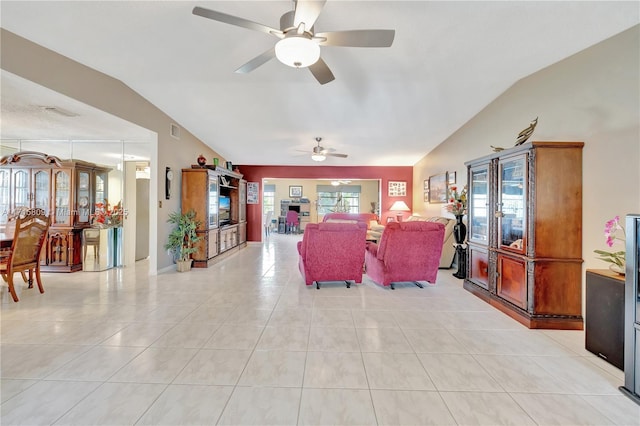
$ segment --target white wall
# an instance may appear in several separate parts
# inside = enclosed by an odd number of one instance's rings
[[[414,188],[422,188],[422,183],[428,176],[446,171],[457,171],[458,183],[465,182],[467,172],[463,162],[491,153],[490,145],[509,147],[514,145],[517,134],[538,115],[539,121],[531,140],[546,141],[585,141],[583,156],[583,255],[585,268],[605,269],[609,265],[596,259],[593,249],[607,249],[604,237],[604,222],[614,216],[640,212],[640,25],[635,27],[519,81],[414,166]],[[425,215],[438,213],[442,205],[423,203],[422,191],[414,191],[414,208]],[[562,238],[562,217],[558,217],[558,238]],[[482,84],[482,76],[478,76],[478,84]]]

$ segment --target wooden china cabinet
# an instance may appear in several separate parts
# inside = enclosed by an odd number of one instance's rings
[[[4,224],[13,213],[23,209],[35,208],[44,210],[50,217],[51,223],[41,257],[41,270],[49,272],[74,272],[82,269],[82,229],[90,226],[91,215],[95,212],[95,203],[106,201],[109,169],[95,164],[79,160],[62,160],[41,153],[27,152],[19,152],[10,156],[4,157],[0,169],[0,207],[2,211],[0,218],[0,226]]]
[[[468,170],[468,220],[469,226],[468,249],[468,273],[464,283],[465,288],[530,328],[582,329],[582,207],[582,142],[531,142],[466,163]]]

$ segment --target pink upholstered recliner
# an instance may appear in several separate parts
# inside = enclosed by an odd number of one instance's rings
[[[298,213],[292,210],[289,210],[286,215],[285,224],[286,222],[286,233],[298,233],[299,225],[299,217]]]
[[[363,267],[366,242],[366,223],[320,223],[306,225],[302,241],[298,242],[299,264],[300,271],[307,285],[311,285],[315,280],[317,289],[320,289],[320,281],[345,281],[348,289],[352,283],[348,281],[362,282]]]
[[[366,274],[375,282],[385,286],[390,285],[393,291],[395,282],[413,282],[420,287],[424,287],[417,281],[427,281],[435,284],[441,255],[444,232],[445,227],[442,223],[428,222],[393,222],[386,225],[378,245],[370,242],[366,249],[365,258]]]

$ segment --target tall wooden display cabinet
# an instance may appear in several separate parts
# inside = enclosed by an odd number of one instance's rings
[[[468,222],[469,226],[467,271],[463,287],[530,328],[582,329],[582,203],[582,142],[530,142],[466,163],[468,170]]]

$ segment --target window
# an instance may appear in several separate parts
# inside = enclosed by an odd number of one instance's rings
[[[318,214],[322,215],[333,212],[360,213],[360,199],[361,187],[358,185],[340,185],[336,186],[330,185],[318,185],[316,189],[318,200]]]
[[[267,184],[268,185],[263,185],[264,190],[263,195],[263,214],[267,214],[270,211],[275,212],[272,214],[276,215],[275,206],[275,185],[271,185]]]

